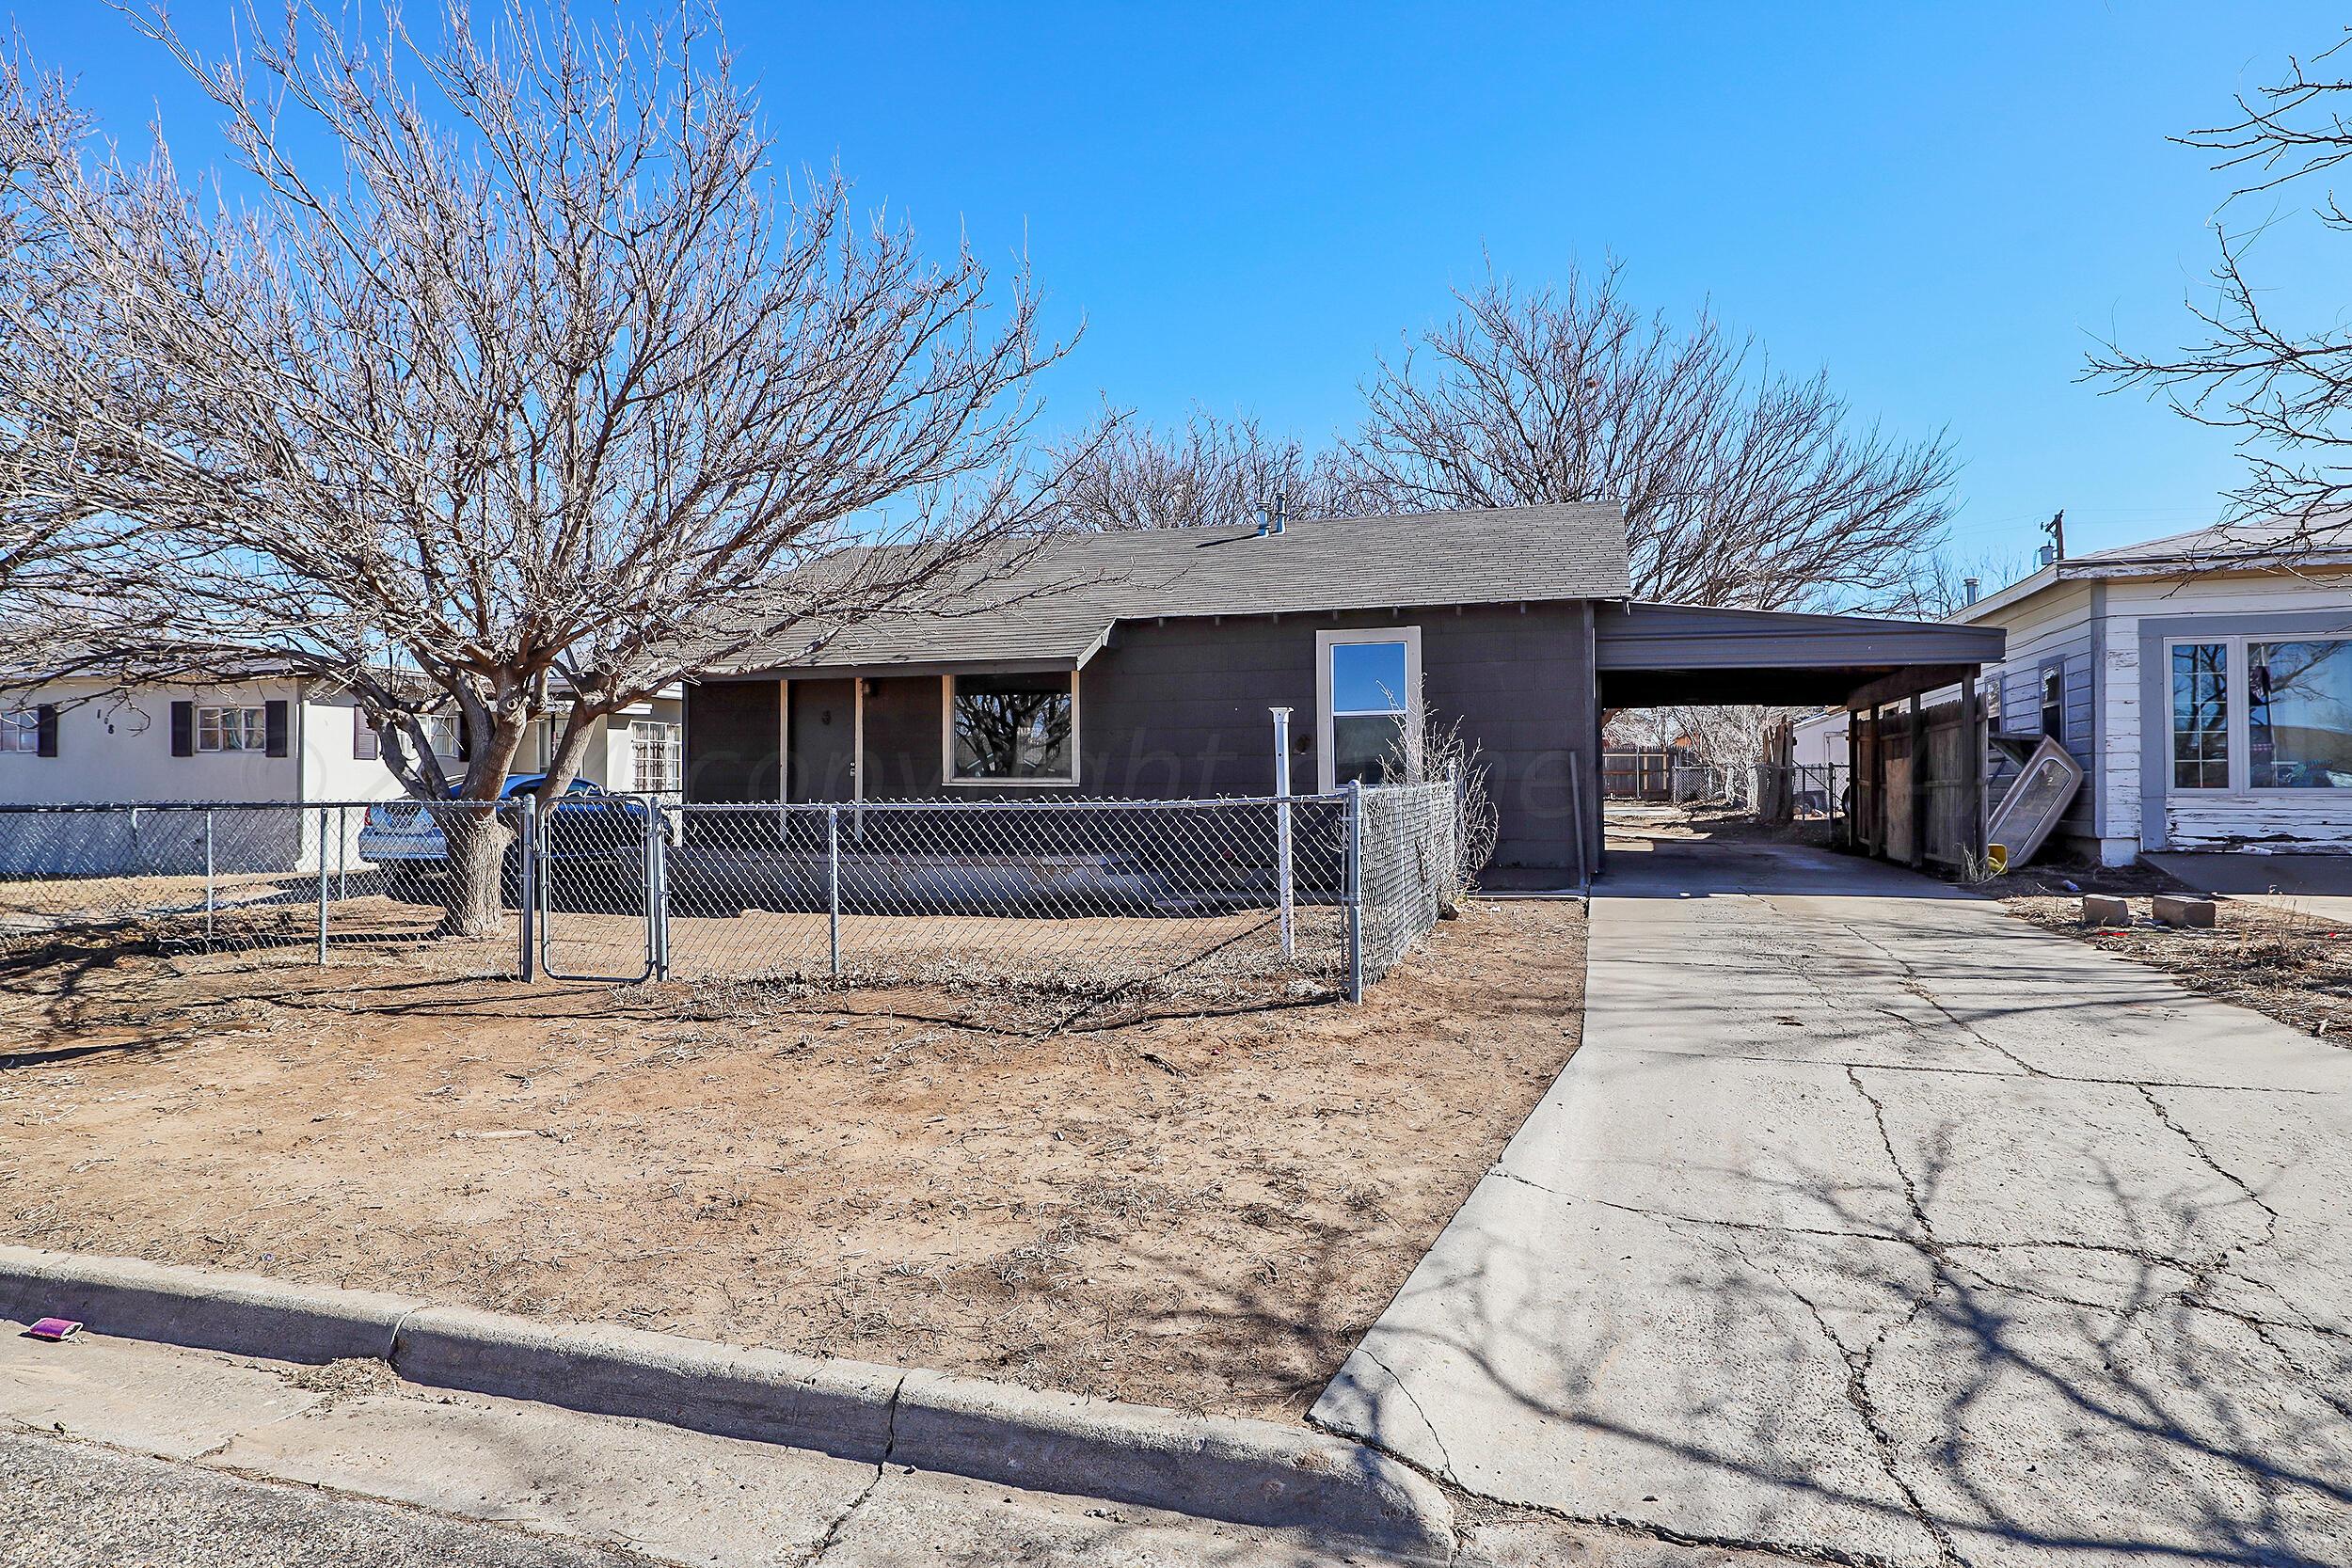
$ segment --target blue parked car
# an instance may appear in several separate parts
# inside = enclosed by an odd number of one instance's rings
[[[591,782],[576,779],[548,813],[546,849],[550,860],[609,861],[634,853],[643,846],[650,806],[642,800],[610,795]],[[400,799],[371,806],[357,840],[358,853],[365,860],[380,863],[441,863],[448,855],[441,827],[424,802]],[[535,773],[510,776],[501,793],[502,801],[542,792],[548,776]],[[457,786],[451,787],[451,799],[457,799]],[[509,819],[519,824],[519,812]],[[517,853],[510,847],[509,861]]]

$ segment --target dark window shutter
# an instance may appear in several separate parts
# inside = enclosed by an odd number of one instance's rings
[[[194,755],[194,705],[192,702],[173,702],[170,705],[170,736],[171,754],[177,758]]]
[[[57,710],[54,705],[40,705],[36,710],[37,731],[37,755],[43,757],[54,757],[57,755],[58,723]]]
[[[465,715],[461,713],[457,718],[456,727],[457,748],[457,759],[461,761],[471,761],[471,738],[470,726]]]
[[[379,760],[381,755],[381,738],[372,724],[364,708],[356,705],[352,708],[354,722],[352,754],[355,760]]]
[[[288,703],[282,699],[264,702],[264,748],[266,756],[276,758],[288,755]]]

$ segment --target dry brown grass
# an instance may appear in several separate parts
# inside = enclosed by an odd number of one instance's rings
[[[2191,989],[2249,1007],[2335,1043],[2352,1045],[2352,936],[2331,925],[2278,906],[2224,899],[2217,902],[2217,927],[2209,930],[2173,928],[2153,924],[2145,892],[2166,881],[2159,873],[2068,872],[2043,869],[2033,879],[1983,884],[2013,912],[2037,925],[2166,971]],[[2132,898],[2135,920],[2126,929],[2087,927],[2081,917],[2081,894],[2056,891],[2060,881]]]
[[[186,966],[110,944],[53,944],[8,958],[0,998],[0,1225],[19,1242],[414,1291],[489,1307],[973,1372],[1112,1397],[1279,1418],[1300,1413],[1394,1291],[1573,1050],[1581,1019],[1582,910],[1565,901],[1476,903],[1355,1008],[1295,979],[1203,976],[1074,998],[979,980],[841,991],[821,984],[520,985],[385,965]]]

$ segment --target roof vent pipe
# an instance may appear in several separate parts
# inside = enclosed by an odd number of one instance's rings
[[[1286,498],[1279,492],[1274,499],[1271,516],[1271,533],[1279,535],[1285,531]]]
[[[1980,581],[1979,578],[1971,576],[1963,578],[1963,605],[1974,605],[1979,600]]]

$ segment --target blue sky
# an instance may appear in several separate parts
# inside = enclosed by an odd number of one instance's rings
[[[2051,509],[2065,506],[2074,550],[2123,543],[2210,521],[2239,464],[2228,441],[2130,393],[2106,396],[2076,378],[2096,336],[2165,350],[2188,332],[2183,296],[2202,285],[2223,180],[2167,135],[2226,115],[2231,94],[2340,38],[2344,18],[2312,5],[1747,6],[774,5],[731,0],[724,19],[787,154],[841,163],[869,202],[885,202],[945,244],[961,229],[991,258],[1025,247],[1061,327],[1087,322],[1085,342],[1050,386],[1053,420],[1077,423],[1104,397],[1166,421],[1198,403],[1317,441],[1351,422],[1372,358],[1446,309],[1448,286],[1495,265],[1527,282],[1615,253],[1637,299],[1680,312],[1706,301],[1794,370],[1823,366],[1860,412],[1904,435],[1948,429],[1964,462],[1955,555],[2024,558]],[[184,163],[213,152],[212,121],[160,57],[93,0],[35,0],[15,12],[37,57],[79,74],[84,101],[126,132],[160,107]],[[2329,316],[2328,240],[2288,222],[2263,240],[2256,267],[2294,308]],[[224,0],[175,0],[191,34],[223,39]]]

